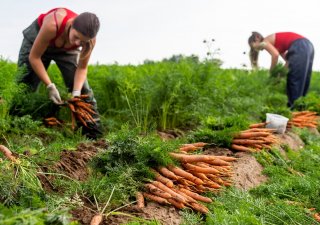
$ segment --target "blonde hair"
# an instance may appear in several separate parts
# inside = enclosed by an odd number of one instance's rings
[[[251,44],[256,41],[263,41],[264,38],[260,33],[256,32],[252,32],[252,34],[248,39],[248,43],[250,47],[249,56],[252,68],[254,69],[258,69],[258,64],[259,50],[254,49]]]

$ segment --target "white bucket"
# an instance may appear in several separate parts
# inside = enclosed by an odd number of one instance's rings
[[[287,123],[289,119],[283,116],[276,114],[266,113],[266,120],[267,124],[266,127],[269,128],[277,129],[277,133],[283,134],[286,130]]]

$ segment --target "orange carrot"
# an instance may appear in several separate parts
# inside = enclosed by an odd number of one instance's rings
[[[233,144],[232,143],[231,148],[238,151],[253,152],[253,149],[243,146],[239,145]]]
[[[155,176],[156,180],[166,185],[167,186],[172,188],[174,186],[172,181],[169,179],[163,176],[156,171],[154,170],[151,171],[155,174]]]
[[[184,203],[185,201],[186,203],[186,199],[182,196],[175,192],[170,188],[166,186],[160,182],[156,181],[154,181],[150,184],[152,184],[165,192],[169,193],[172,197],[179,201]]]
[[[210,173],[213,174],[217,174],[220,172],[214,168],[210,167],[206,167],[206,168],[194,165],[189,163],[186,163],[182,165],[190,171],[198,173],[202,173],[206,174]]]
[[[210,210],[206,207],[198,203],[192,203],[190,204],[192,208],[204,214],[207,214],[209,211]]]
[[[232,142],[234,144],[241,145],[245,145],[258,144],[262,144],[263,142],[262,140],[258,140],[244,139],[233,139]]]
[[[170,166],[167,168],[177,175],[185,178],[195,183],[196,184],[200,185],[203,184],[203,181],[189,173],[178,167],[172,166]]]
[[[188,163],[197,162],[206,162],[214,160],[215,158],[214,156],[206,155],[190,155],[175,153],[171,152],[170,155],[175,158],[182,162]]]
[[[269,135],[269,133],[267,132],[243,132],[245,133],[240,133],[234,136],[236,137],[233,138],[248,139],[252,137],[264,137]]]
[[[319,213],[316,213],[312,216],[314,217],[316,221],[320,222],[320,217]]]
[[[148,199],[156,202],[160,204],[168,204],[168,201],[165,199],[161,197],[150,194],[144,192],[142,193],[144,197]]]
[[[98,225],[102,222],[103,218],[103,215],[101,214],[96,214],[91,220],[90,225]]]
[[[144,208],[145,207],[144,198],[143,194],[140,192],[136,192],[136,196],[137,206],[139,208]]]
[[[172,172],[165,167],[159,167],[158,170],[162,175],[166,177],[174,180],[178,180],[179,178]]]
[[[173,199],[168,199],[167,201],[171,204],[177,208],[181,209],[185,208],[184,204],[181,202],[179,202]]]
[[[12,154],[12,153],[8,148],[3,145],[0,145],[0,152],[2,152],[7,158],[13,162],[17,161],[16,160],[16,159]]]
[[[236,161],[238,159],[234,157],[224,156],[214,156],[218,159],[220,159],[225,161],[228,162]]]
[[[199,147],[197,147],[191,144],[187,144],[189,145],[184,145],[184,146],[179,148],[180,151],[186,151],[184,152],[194,151],[199,149]]]
[[[248,127],[250,128],[261,128],[265,127],[266,123],[267,122],[262,122],[264,123],[260,123],[252,124]]]
[[[184,188],[180,188],[179,190],[184,193],[196,200],[208,203],[210,203],[213,201],[209,198],[205,197],[193,192],[188,190]]]
[[[213,160],[208,162],[208,163],[212,165],[223,166],[230,166],[231,164],[230,163],[220,159],[217,158]]]
[[[167,199],[172,197],[169,193],[165,192],[157,187],[150,183],[144,185],[151,193],[163,198]]]
[[[195,142],[197,143],[193,143],[191,144],[197,147],[203,147],[207,145],[209,143],[201,142]]]

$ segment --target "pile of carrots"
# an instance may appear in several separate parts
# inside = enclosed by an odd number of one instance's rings
[[[213,200],[200,194],[207,192],[218,192],[224,186],[229,186],[233,183],[230,178],[232,175],[232,162],[236,160],[236,158],[225,156],[218,156],[199,154],[191,154],[188,152],[201,149],[207,144],[200,142],[199,143],[187,144],[180,147],[178,152],[171,152],[170,155],[175,159],[180,162],[181,167],[170,165],[166,167],[160,167],[152,170],[155,176],[155,181],[153,181],[144,185],[144,191],[140,193],[137,193],[137,205],[140,207],[144,207],[144,198],[163,204],[167,204],[172,205],[179,209],[189,207],[197,211],[205,214],[209,212],[208,208],[199,202],[211,203]]]
[[[258,124],[254,124],[250,125],[248,130],[241,131],[241,132],[235,135],[232,141],[231,146],[232,149],[237,151],[254,152],[261,151],[262,149],[266,149],[270,150],[271,149],[273,144],[277,143],[278,141],[277,137],[273,134],[276,130],[275,129],[265,128],[266,123],[256,123]]]
[[[288,128],[292,128],[290,127],[295,126],[301,128],[309,127],[312,128],[317,128],[319,119],[319,116],[317,116],[317,112],[307,111],[302,111],[300,112],[293,112],[292,114],[292,118],[288,121],[287,126]]]
[[[44,122],[45,125],[50,127],[55,126],[62,126],[63,121],[60,120],[54,117],[48,117],[50,118],[46,118],[45,117]]]
[[[96,113],[93,109],[93,105],[82,100],[88,97],[88,95],[82,95],[79,97],[75,97],[67,101],[67,104],[71,111],[72,119],[72,129],[75,129],[75,122],[77,118],[85,127],[88,127],[87,122],[91,122],[95,124],[95,121],[92,116],[96,114]]]

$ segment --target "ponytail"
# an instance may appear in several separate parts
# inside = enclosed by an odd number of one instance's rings
[[[253,48],[251,44],[256,41],[263,41],[264,38],[260,33],[256,32],[252,32],[252,34],[248,39],[248,43],[250,47],[249,57],[250,59],[251,65],[253,69],[258,69],[258,61],[259,51]]]

